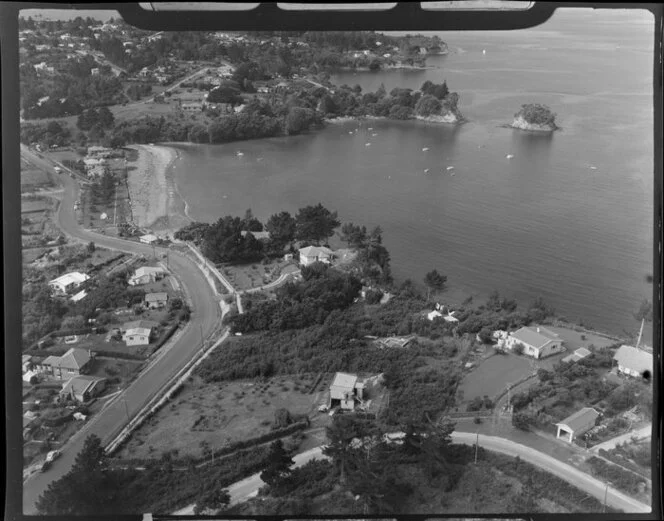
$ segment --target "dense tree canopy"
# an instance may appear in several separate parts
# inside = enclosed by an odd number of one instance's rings
[[[314,206],[308,206],[300,209],[295,217],[296,221],[296,238],[301,241],[313,242],[318,244],[326,240],[334,234],[334,230],[340,225],[336,211],[332,212],[319,203]]]

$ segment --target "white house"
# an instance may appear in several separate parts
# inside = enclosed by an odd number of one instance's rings
[[[361,402],[363,398],[364,383],[358,382],[358,377],[355,375],[337,372],[330,388],[330,408],[338,406],[342,409],[347,410],[354,410],[356,400]]]
[[[152,336],[156,324],[154,322],[143,320],[129,322],[124,324],[122,329],[124,333],[122,337],[127,346],[148,345]]]
[[[509,334],[505,341],[505,347],[511,350],[518,344],[523,345],[523,353],[538,359],[563,351],[563,340],[555,333],[543,327],[538,326],[534,328],[528,327],[523,327],[516,331]]]
[[[128,284],[132,286],[141,285],[151,283],[162,278],[167,273],[164,269],[160,267],[143,266],[135,270],[134,274],[128,279]]]
[[[645,371],[653,372],[653,354],[631,346],[623,345],[615,352],[614,361],[616,359],[618,371],[629,376],[638,377],[643,375]]]
[[[585,348],[579,348],[569,355],[563,358],[561,361],[566,363],[571,362],[575,362],[584,358],[590,355],[592,352]]]
[[[88,275],[78,272],[71,272],[52,280],[48,284],[57,294],[66,294],[71,289],[77,287],[84,282],[90,279]]]
[[[153,244],[157,242],[158,241],[158,237],[154,235],[150,234],[147,234],[140,237],[139,240],[142,243],[149,244]]]
[[[86,402],[97,395],[104,390],[107,381],[103,378],[92,376],[80,375],[71,378],[65,383],[59,393],[61,397],[75,400],[79,402]]]
[[[427,316],[428,320],[432,321],[437,318],[442,317],[443,317],[443,314],[436,310],[429,312]]]
[[[561,433],[564,433],[568,435],[567,442],[572,443],[573,439],[583,434],[596,425],[597,418],[600,416],[599,412],[592,408],[585,407],[556,424],[557,428],[557,438],[561,438]]]
[[[78,302],[87,296],[87,292],[84,290],[83,290],[70,297],[70,300],[73,302]]]
[[[307,266],[317,261],[329,264],[334,255],[333,251],[325,247],[310,246],[299,249],[300,259],[300,265]]]

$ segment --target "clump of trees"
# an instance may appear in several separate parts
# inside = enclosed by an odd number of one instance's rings
[[[515,118],[523,118],[527,123],[537,125],[550,127],[552,129],[556,129],[557,127],[555,122],[556,114],[553,113],[548,106],[540,104],[523,104],[521,110],[514,115]]]

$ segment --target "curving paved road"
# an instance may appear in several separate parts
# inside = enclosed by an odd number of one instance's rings
[[[582,472],[576,468],[529,447],[499,437],[480,435],[478,444],[483,448],[512,456],[518,456],[522,459],[570,483],[576,487],[601,501],[606,498],[606,504],[613,508],[622,510],[627,513],[650,513],[652,508],[610,487],[605,483]],[[264,484],[258,473],[230,486],[228,490],[231,496],[231,504],[244,501],[256,495],[258,491]],[[322,453],[323,447],[318,447],[293,457],[296,468],[315,458],[326,458]],[[455,432],[451,433],[453,443],[472,445],[476,443],[477,437],[475,433]],[[193,504],[174,513],[174,515],[193,515]],[[394,433],[387,436],[394,438],[400,437],[404,433]]]
[[[35,503],[51,482],[57,480],[69,471],[88,434],[97,434],[106,445],[122,428],[130,417],[134,415],[189,361],[199,354],[203,339],[218,325],[220,317],[220,306],[205,277],[189,258],[171,250],[169,254],[169,267],[181,282],[191,303],[192,313],[190,322],[178,335],[177,339],[160,350],[156,359],[147,366],[130,386],[97,415],[63,447],[63,454],[47,472],[35,474],[23,484],[23,510],[26,515],[36,514]],[[93,241],[100,246],[133,254],[152,255],[154,249],[150,246],[83,230],[78,225],[73,208],[79,189],[75,181],[65,174],[53,174],[64,186],[56,221],[66,235],[86,242]],[[54,172],[52,163],[38,156],[22,145],[21,152],[24,157],[38,166]],[[155,248],[157,254],[165,252],[164,248]]]

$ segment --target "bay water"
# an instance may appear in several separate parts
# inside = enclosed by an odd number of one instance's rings
[[[566,318],[616,334],[632,333],[639,328],[632,315],[644,298],[652,298],[652,285],[645,280],[652,271],[653,241],[653,206],[652,17],[646,14],[566,9],[538,28],[509,32],[437,32],[449,47],[449,54],[427,58],[430,69],[414,71],[342,72],[331,77],[335,84],[359,85],[367,92],[381,86],[419,88],[424,81],[446,82],[460,97],[460,109],[468,121],[458,126],[411,121],[363,120],[328,124],[324,129],[304,135],[213,145],[179,145],[180,155],[173,174],[192,220],[211,222],[224,215],[243,215],[248,207],[263,222],[281,209],[294,213],[302,206],[320,203],[339,214],[341,221],[382,227],[385,245],[391,253],[393,272],[398,282],[408,278],[420,284],[426,272],[435,269],[448,276],[449,290],[440,296],[441,302],[458,302],[469,296],[482,300],[494,289],[525,304],[540,295]],[[523,103],[546,103],[556,114],[561,131],[543,135],[505,128]]]

